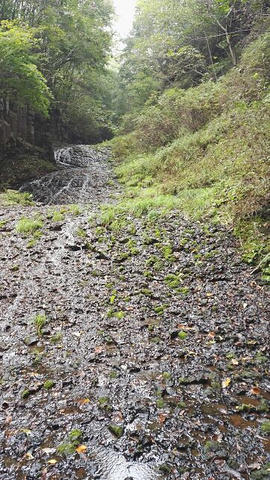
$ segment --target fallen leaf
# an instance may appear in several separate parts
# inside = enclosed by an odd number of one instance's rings
[[[218,409],[222,414],[227,414],[228,412],[229,411],[225,408],[222,407]]]
[[[55,449],[53,448],[44,448],[40,450],[46,454],[51,454],[55,452]]]
[[[76,449],[76,450],[79,454],[84,453],[88,452],[87,451],[87,446],[85,445],[79,445]]]
[[[95,353],[97,353],[98,354],[103,352],[104,351],[104,347],[100,346],[97,346],[95,349]]]
[[[84,399],[79,399],[78,402],[79,404],[84,405],[88,404],[90,403],[90,399],[88,398],[82,398]]]
[[[12,416],[10,415],[6,417],[5,422],[6,424],[10,424],[12,420]]]
[[[53,465],[54,465],[59,462],[55,459],[49,459],[48,462],[48,464]]]
[[[227,377],[225,381],[224,379],[222,382],[222,388],[226,388],[230,385],[231,381],[231,379]]]
[[[167,415],[162,413],[158,415],[159,422],[160,424],[164,424],[165,421],[167,417]]]
[[[260,388],[256,387],[253,387],[250,391],[251,394],[256,395],[260,395],[261,391]]]
[[[25,458],[28,460],[30,460],[34,459],[33,454],[32,456],[31,452],[27,452],[24,457]]]
[[[231,362],[231,364],[236,366],[240,364],[239,363],[238,360],[234,359],[232,359]]]

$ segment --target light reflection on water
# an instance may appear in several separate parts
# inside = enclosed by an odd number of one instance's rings
[[[94,478],[97,480],[157,480],[160,478],[154,471],[154,469],[147,465],[141,464],[143,463],[127,462],[123,456],[113,452],[108,452],[105,451],[97,453],[96,460],[98,467]]]

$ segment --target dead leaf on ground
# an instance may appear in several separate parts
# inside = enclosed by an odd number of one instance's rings
[[[254,395],[260,395],[261,393],[261,391],[259,387],[252,387],[252,389],[250,391],[251,394]]]
[[[85,445],[79,445],[76,449],[77,453],[81,454],[82,453],[86,453],[87,451],[87,446]]]
[[[223,389],[227,388],[230,384],[231,383],[231,379],[227,377],[226,379],[222,381],[222,387]]]

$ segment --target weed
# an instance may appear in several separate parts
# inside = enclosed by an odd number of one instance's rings
[[[83,434],[81,430],[77,429],[75,429],[70,432],[68,436],[69,440],[62,443],[57,447],[57,450],[58,454],[68,456],[76,453],[76,448],[80,443],[82,439]]]
[[[77,236],[81,238],[86,238],[87,236],[87,234],[85,230],[81,228],[79,228],[76,233],[77,233]]]
[[[52,389],[54,387],[55,383],[53,380],[47,380],[46,382],[45,380],[44,387],[47,391],[48,390]]]
[[[55,222],[59,222],[64,220],[64,216],[63,213],[58,210],[54,210],[54,211],[49,214],[48,213],[48,218],[50,218]]]
[[[17,222],[16,226],[16,230],[20,233],[29,234],[34,234],[34,233],[39,231],[43,226],[43,222],[41,218],[38,217],[33,219],[29,218],[23,217]]]
[[[42,330],[45,325],[47,321],[47,319],[45,315],[43,314],[38,314],[33,318],[33,322],[36,328],[38,335],[42,335],[43,334],[43,330]]]
[[[173,289],[178,289],[180,285],[181,281],[181,279],[179,275],[175,274],[168,274],[165,278],[164,280],[166,285],[170,288]]]
[[[264,421],[261,425],[261,432],[266,434],[270,435],[270,420],[268,420]]]
[[[2,197],[5,203],[9,205],[34,205],[33,199],[31,194],[27,192],[22,192],[24,193],[14,190],[7,190],[3,195],[2,193]]]
[[[31,393],[30,390],[26,389],[22,392],[21,396],[24,400],[25,399],[29,397]]]
[[[81,214],[82,213],[82,209],[77,205],[75,204],[71,204],[68,206],[68,210],[71,214],[72,212],[72,215],[77,216]]]
[[[146,296],[151,297],[153,296],[153,294],[151,290],[146,288],[142,288],[144,289],[141,289],[141,294]]]
[[[178,293],[180,293],[184,295],[187,295],[189,292],[189,288],[187,287],[182,287],[178,289]]]
[[[188,335],[187,332],[182,331],[181,330],[178,334],[179,339],[184,340],[186,339]]]
[[[157,399],[156,404],[157,408],[160,409],[164,408],[165,404],[164,400],[162,398],[158,398],[160,399]]]
[[[57,343],[61,340],[62,336],[60,332],[57,332],[57,333],[53,335],[50,339],[50,341],[52,344],[56,344]]]
[[[30,240],[29,241],[27,244],[27,248],[29,249],[35,246],[37,242],[37,239],[34,239],[34,238]]]
[[[165,311],[168,307],[168,304],[163,304],[165,305],[162,305],[155,307],[154,311],[156,311],[154,312],[160,315],[163,315]]]
[[[0,220],[0,229],[2,229],[7,223],[7,221],[6,220],[2,220],[1,222]]]
[[[111,433],[117,438],[119,439],[120,438],[123,436],[124,431],[123,427],[114,425],[109,425],[108,428]]]
[[[71,431],[68,436],[69,436],[70,441],[73,443],[79,443],[81,441],[83,434],[81,430],[79,429],[75,429]]]
[[[173,249],[171,245],[166,245],[162,247],[162,249],[164,257],[167,261],[174,262],[176,261],[176,259],[173,253]]]
[[[11,267],[11,271],[15,272],[19,270],[20,266],[19,268],[19,265],[16,264]]]

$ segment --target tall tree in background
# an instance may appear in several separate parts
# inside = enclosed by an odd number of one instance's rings
[[[138,0],[136,16],[132,33],[127,42],[122,58],[120,73],[122,85],[122,97],[120,103],[120,109],[122,113],[132,110],[138,110],[147,102],[153,101],[159,93],[168,88],[175,87],[187,89],[209,79],[216,81],[218,76],[237,64],[238,52],[241,47],[241,42],[249,33],[257,19],[267,11],[269,2],[262,0]]]
[[[45,77],[53,98],[52,111],[61,121],[63,131],[66,131],[71,139],[85,141],[97,141],[110,134],[104,127],[104,121],[110,125],[110,100],[103,90],[106,84],[106,79],[109,75],[106,66],[110,54],[112,35],[110,29],[113,11],[111,0],[47,0],[4,0],[0,8],[1,19],[16,21],[17,26],[24,24],[28,30],[32,28],[36,39],[39,56],[34,59],[40,74],[40,79]],[[37,111],[42,111],[35,106],[32,101],[31,106]]]
[[[49,106],[51,95],[45,79],[41,72],[37,69],[38,56],[32,53],[37,46],[37,42],[34,37],[36,33],[34,29],[26,26],[22,27],[10,21],[2,21],[0,24],[0,70],[1,74],[0,79],[0,95],[3,97],[10,97],[21,105],[27,104],[36,111],[48,117]]]

